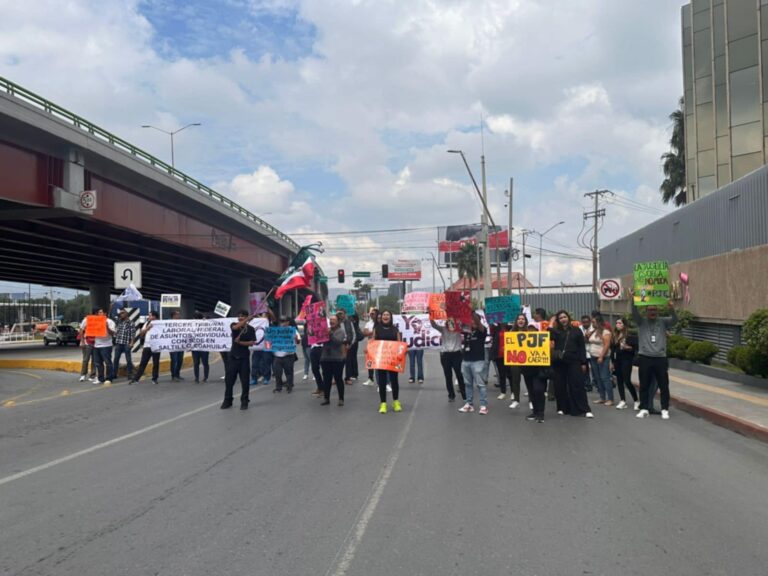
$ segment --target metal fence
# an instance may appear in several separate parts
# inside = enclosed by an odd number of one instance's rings
[[[539,308],[544,308],[548,314],[552,314],[562,309],[567,311],[572,314],[577,318],[585,314],[589,314],[598,307],[595,296],[593,292],[588,292],[575,292],[545,293],[539,294],[530,292],[522,298],[522,303],[530,305],[532,309]]]

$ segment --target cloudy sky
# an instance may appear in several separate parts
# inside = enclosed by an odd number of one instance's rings
[[[445,150],[463,149],[478,180],[483,142],[486,158],[489,205],[495,221],[506,223],[505,192],[514,176],[514,228],[544,230],[561,219],[567,222],[544,239],[544,249],[570,254],[561,258],[547,253],[543,259],[543,284],[591,282],[589,254],[576,243],[588,204],[584,192],[608,188],[618,195],[604,204],[608,214],[600,233],[602,246],[670,211],[659,202],[660,156],[667,148],[671,113],[682,91],[678,1],[556,0],[184,0],[0,0],[0,74],[46,97],[163,158],[170,156],[167,136],[140,127],[148,123],[170,130],[191,122],[203,123],[176,136],[176,167],[226,194],[302,242],[322,240],[328,249],[319,262],[327,271],[378,270],[386,259],[428,258],[436,243],[436,226],[479,222],[481,208],[461,159]],[[538,270],[538,239],[528,265]],[[431,285],[432,267],[424,262],[425,284]],[[415,229],[388,233],[358,233],[392,229]]]

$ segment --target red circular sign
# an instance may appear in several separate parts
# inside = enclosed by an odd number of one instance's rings
[[[620,295],[621,290],[619,283],[614,280],[610,279],[601,282],[600,287],[600,292],[604,298],[611,299],[617,299]]]

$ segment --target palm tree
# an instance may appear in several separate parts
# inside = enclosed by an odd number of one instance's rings
[[[460,251],[455,256],[457,265],[459,277],[465,277],[471,280],[477,280],[482,272],[482,260],[480,263],[480,268],[478,267],[477,248],[475,244],[467,243],[460,247]]]
[[[670,139],[670,152],[664,153],[661,157],[665,178],[660,187],[663,202],[667,204],[672,200],[677,207],[686,204],[687,199],[685,153],[685,131],[684,127],[685,119],[683,107],[683,97],[679,101],[679,107],[669,117],[673,124],[672,135]]]

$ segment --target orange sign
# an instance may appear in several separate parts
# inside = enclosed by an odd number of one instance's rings
[[[393,371],[403,373],[405,369],[407,346],[405,342],[377,340],[372,340],[368,342],[366,356],[366,368]]]
[[[445,293],[433,293],[429,295],[428,306],[429,318],[434,321],[447,319],[447,316],[445,306]]]
[[[108,336],[107,323],[107,317],[99,315],[88,315],[86,318],[85,337],[101,338]]]

